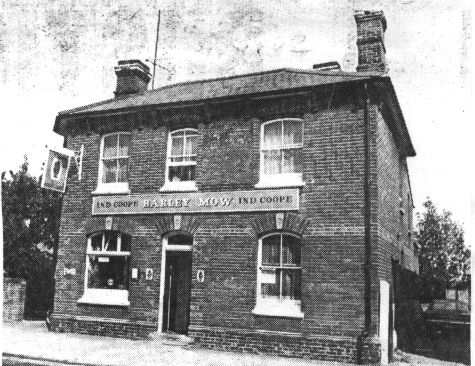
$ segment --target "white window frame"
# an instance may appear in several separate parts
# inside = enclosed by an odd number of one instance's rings
[[[280,122],[282,125],[282,134],[281,141],[283,141],[284,125],[285,121],[299,121],[302,125],[302,143],[297,144],[285,145],[282,144],[275,148],[275,150],[281,150],[293,148],[299,148],[303,150],[304,131],[303,126],[304,120],[297,118],[283,118],[279,119],[268,121],[261,125],[260,138],[260,177],[259,181],[255,186],[255,188],[268,188],[291,187],[300,187],[305,185],[302,173],[292,173],[270,174],[265,174],[264,150],[270,150],[268,147],[264,146],[264,136],[265,126],[271,124]]]
[[[90,267],[89,256],[92,255],[106,257],[115,257],[119,256],[124,257],[130,257],[130,251],[121,251],[122,232],[117,232],[117,250],[114,252],[105,250],[105,237],[106,231],[95,232],[88,236],[87,240],[86,261],[84,280],[84,294],[78,301],[78,303],[88,304],[103,305],[130,306],[129,297],[129,290],[115,289],[100,289],[88,288],[88,276]],[[92,238],[98,235],[102,235],[102,250],[92,250]]]
[[[293,269],[302,271],[302,266],[298,267],[282,267],[283,254],[282,245],[283,235],[292,236],[300,240],[303,238],[293,233],[287,232],[272,232],[260,238],[258,242],[257,272],[256,305],[252,312],[257,315],[297,318],[303,318],[304,314],[301,309],[301,300],[281,298],[264,298],[261,293],[262,275],[262,269],[266,267],[262,265],[262,247],[264,239],[270,236],[280,235],[281,239],[280,244],[280,262],[278,268]],[[276,266],[269,266],[269,268],[276,268]],[[282,289],[278,292],[282,294]],[[282,278],[280,283],[282,287]]]
[[[126,135],[131,136],[131,132],[112,132],[114,133],[109,133],[102,136],[101,141],[99,155],[99,163],[98,184],[96,189],[92,194],[130,194],[129,182],[116,182],[106,183],[102,182],[103,178],[104,168],[103,160],[104,148],[104,142],[106,138],[112,135],[116,135],[118,140],[120,135]],[[126,156],[118,156],[110,159],[115,159],[117,160],[125,158],[129,159],[128,164],[128,170],[130,165],[130,144],[129,147],[129,154]]]
[[[199,137],[199,130],[192,128],[184,128],[176,130],[169,131],[168,135],[167,150],[166,162],[165,173],[165,182],[163,186],[160,190],[161,192],[186,191],[197,191],[196,181],[183,181],[175,182],[169,181],[169,167],[174,166],[188,166],[197,164],[196,159],[195,161],[175,162],[171,162],[172,136],[179,133],[185,132],[192,132]],[[185,156],[194,156],[192,155],[182,155]],[[186,146],[185,140],[183,145]]]

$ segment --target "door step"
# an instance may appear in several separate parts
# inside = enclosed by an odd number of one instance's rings
[[[164,345],[181,346],[185,346],[190,344],[193,343],[193,339],[185,335],[170,332],[166,333],[158,333],[154,332],[149,335],[149,338],[157,341]]]

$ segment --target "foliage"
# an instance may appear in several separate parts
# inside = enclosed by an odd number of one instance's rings
[[[4,251],[4,276],[28,279],[32,274],[42,272],[44,267],[53,265],[53,253],[57,245],[61,204],[61,194],[40,188],[39,180],[31,176],[28,171],[28,162],[26,156],[24,162],[17,173],[9,172],[10,177],[3,171],[1,175]]]
[[[470,263],[470,250],[464,245],[464,232],[461,226],[452,219],[452,214],[448,211],[443,210],[440,214],[437,208],[429,198],[423,204],[425,210],[422,214],[418,214],[418,220],[416,234],[416,243],[418,250],[420,270],[420,275],[424,286],[430,293],[433,298],[434,292],[438,289],[442,289],[466,286],[469,279],[468,274]]]

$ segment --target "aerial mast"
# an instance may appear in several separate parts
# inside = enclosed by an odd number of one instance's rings
[[[160,18],[161,12],[159,8],[158,13],[157,28],[156,35],[155,50],[153,64],[152,84],[152,91],[154,88],[154,84],[156,71],[157,59],[158,42],[159,38],[160,20]]]

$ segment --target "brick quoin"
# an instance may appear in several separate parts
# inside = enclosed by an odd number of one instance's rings
[[[404,122],[383,98],[396,98],[388,78],[380,74],[343,82],[288,88],[271,98],[272,92],[227,101],[213,100],[195,107],[183,103],[157,109],[141,106],[112,116],[82,109],[63,112],[57,118],[55,130],[64,135],[67,148],[78,151],[84,145],[82,180],[71,173],[63,202],[56,279],[55,305],[52,320],[54,330],[131,338],[144,338],[158,330],[163,239],[176,231],[192,237],[192,274],[188,334],[198,346],[214,349],[357,363],[380,361],[379,326],[379,280],[386,280],[392,287],[394,262],[417,274],[417,259],[411,244],[412,202],[406,158],[414,154]],[[140,269],[138,279],[129,279],[129,306],[120,306],[77,303],[84,293],[87,235],[106,229],[107,217],[91,215],[93,192],[97,187],[101,138],[106,132],[127,131],[131,134],[128,180],[131,194],[158,194],[165,181],[168,135],[172,129],[193,128],[199,132],[195,182],[199,193],[256,190],[260,172],[260,133],[263,122],[289,117],[303,120],[303,186],[299,188],[299,210],[283,213],[282,229],[277,227],[276,212],[260,212],[111,215],[112,229],[131,234],[130,267]],[[283,231],[300,236],[302,240],[302,318],[253,314],[256,303],[258,241],[264,234]],[[364,29],[359,28],[358,39],[363,39],[365,64],[385,62],[380,50],[373,51],[365,37],[376,29],[376,48],[384,43],[381,17],[376,19]],[[367,288],[364,269],[367,262],[365,247],[365,230],[371,231],[371,288]],[[365,228],[365,169],[369,166],[370,175],[369,197],[372,227]],[[365,123],[369,125],[370,160],[365,162]],[[289,70],[260,75],[262,84],[279,73],[293,75]],[[371,325],[365,319],[365,306],[371,306]],[[200,282],[195,275],[197,270],[204,271],[204,281]],[[153,278],[146,279],[145,269],[153,269]],[[65,272],[64,268],[76,268],[76,275]],[[368,290],[371,296],[369,304],[364,301]],[[382,92],[378,83],[390,86]],[[176,229],[177,214],[181,226]]]

